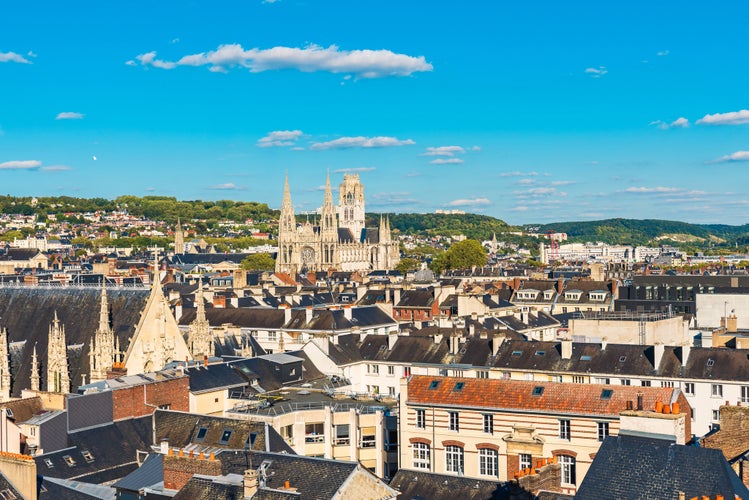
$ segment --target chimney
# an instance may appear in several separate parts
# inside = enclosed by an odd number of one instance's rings
[[[291,307],[287,304],[282,304],[278,306],[280,307],[278,308],[284,309],[284,324],[290,323],[292,314]]]
[[[344,315],[345,318],[350,321],[352,318],[352,306],[350,305],[344,305],[342,307]]]
[[[737,316],[734,314],[728,315],[726,328],[728,333],[736,333],[737,331]]]
[[[38,499],[37,492],[37,469],[35,461],[31,456],[8,452],[3,452],[0,456],[0,468],[7,481],[16,488],[21,495],[23,499],[34,500]]]
[[[559,278],[557,282],[557,293],[561,295],[563,293],[564,287],[564,278]]]
[[[638,393],[637,396],[637,409],[638,411],[642,411],[643,409],[643,395],[642,393]]]
[[[400,301],[401,297],[401,289],[399,288],[395,288],[391,291],[393,291],[393,304],[397,306]]]
[[[207,355],[204,355],[203,360],[203,366],[206,367],[208,366],[208,359],[209,359]]]
[[[601,346],[601,351],[605,351],[607,346],[607,337],[602,337]]]
[[[680,357],[681,365],[682,367],[686,367],[688,360],[690,354],[691,346],[687,345],[682,345],[684,346],[680,346],[678,350],[676,351],[680,353]]]
[[[450,353],[454,355],[458,354],[459,348],[459,336],[454,332],[450,335],[449,339],[449,343]]]
[[[443,334],[439,332],[438,332],[433,335],[433,339],[435,344],[439,344],[442,342],[443,338]]]
[[[496,356],[498,352],[499,348],[505,340],[505,336],[500,334],[495,333],[492,337],[491,341],[492,355],[492,356]]]
[[[571,340],[562,340],[561,343],[561,355],[562,359],[567,359],[565,360],[571,359],[572,353],[572,348],[573,348]]]
[[[307,305],[306,310],[305,322],[308,324],[311,322],[312,318],[313,309],[312,306],[308,306]]]
[[[252,469],[249,469],[244,472],[244,498],[249,499],[253,497],[257,494],[258,490],[258,474],[256,470]]]
[[[163,439],[160,443],[160,453],[164,455],[168,454],[169,448],[169,444],[168,440]]]
[[[397,331],[392,331],[388,333],[388,350],[392,351],[398,339],[398,335]]]
[[[665,347],[664,345],[659,343],[654,345],[654,369],[658,369],[661,363],[662,358],[665,351]]]

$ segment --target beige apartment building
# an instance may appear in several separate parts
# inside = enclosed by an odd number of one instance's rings
[[[630,414],[629,418],[651,417],[642,427],[660,429],[659,433],[672,436],[675,441],[682,444],[691,436],[688,402],[679,389],[581,384],[568,384],[526,381],[424,376],[401,379],[400,419],[400,468],[456,475],[484,480],[506,481],[514,478],[516,473],[533,467],[539,459],[554,458],[561,464],[562,486],[565,493],[574,493],[581,482],[602,442],[609,435],[618,435],[623,414]]]

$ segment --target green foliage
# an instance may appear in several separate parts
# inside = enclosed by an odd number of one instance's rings
[[[476,266],[482,266],[486,264],[486,251],[479,241],[467,239],[454,244],[445,252],[437,256],[430,265],[430,269],[437,273],[439,273],[447,269],[467,269]]]
[[[24,236],[22,232],[18,230],[10,230],[0,235],[0,241],[12,242],[15,239],[23,239]]]
[[[410,271],[417,270],[420,268],[421,264],[419,260],[412,258],[407,257],[400,260],[398,264],[396,265],[395,269],[400,272],[404,274]]]
[[[411,213],[407,214],[388,214],[392,231],[408,234],[425,234],[435,236],[449,236],[463,234],[472,239],[485,240],[491,239],[494,233],[506,232],[512,229],[507,223],[490,216],[474,214],[436,214],[432,213],[422,214]],[[367,226],[378,226],[380,214],[367,214]]]
[[[257,253],[249,255],[242,260],[240,264],[243,269],[250,270],[271,270],[275,269],[275,260],[269,253]]]

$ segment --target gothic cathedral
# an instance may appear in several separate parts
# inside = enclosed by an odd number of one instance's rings
[[[283,272],[292,275],[305,271],[326,272],[330,270],[345,271],[365,271],[377,269],[392,269],[399,261],[399,243],[391,238],[389,219],[380,219],[379,228],[366,228],[365,223],[364,189],[357,174],[347,174],[340,185],[338,206],[334,206],[329,174],[326,183],[324,199],[320,214],[319,226],[307,222],[297,226],[291,199],[288,176],[285,182],[283,199],[279,221],[278,254],[276,261],[276,272]]]

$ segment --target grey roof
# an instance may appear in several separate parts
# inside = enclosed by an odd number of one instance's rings
[[[7,478],[1,470],[0,472],[0,491],[8,490],[15,495],[15,498],[22,498],[21,494],[15,487]]]
[[[285,319],[285,312],[282,310],[265,307],[261,308],[208,308],[205,310],[206,318],[211,326],[220,326],[228,323],[240,327],[259,329],[279,329],[284,325]],[[182,316],[179,320],[179,325],[188,325],[196,319],[196,309],[185,309]]]
[[[496,481],[480,480],[464,477],[431,473],[411,470],[399,469],[391,481],[390,486],[400,491],[398,500],[450,500],[461,499],[484,500],[502,500],[506,499],[529,500],[534,498],[534,496],[515,485]]]
[[[575,497],[580,500],[651,499],[677,500],[681,491],[687,498],[722,495],[726,498],[749,498],[749,491],[741,482],[720,451],[692,446],[677,445],[668,441],[634,436],[621,435],[608,437],[600,447]]]
[[[198,475],[194,475],[173,498],[173,500],[215,500],[219,499],[234,500],[244,499],[244,489],[242,480],[242,476],[238,476],[236,481],[226,481],[227,476],[213,477]],[[261,497],[255,494],[252,498],[256,500]]]
[[[147,487],[153,487],[164,481],[163,464],[163,455],[156,453],[150,453],[140,467],[125,477],[113,484],[112,486],[118,489],[137,491]]]
[[[184,372],[190,377],[189,387],[191,393],[198,393],[245,386],[249,386],[251,378],[255,378],[253,373],[245,373],[235,369],[230,364],[224,363],[219,364],[209,364],[208,366],[191,368]]]
[[[33,346],[36,345],[41,365],[45,366],[46,361],[44,355],[47,349],[49,327],[56,311],[60,321],[64,325],[68,347],[68,357],[70,380],[75,384],[81,381],[81,374],[89,375],[89,342],[98,326],[99,320],[101,289],[95,288],[3,288],[0,292],[0,325],[7,327],[9,342],[27,341],[11,352],[11,370],[13,374],[12,396],[20,396],[21,389],[30,387],[30,375]],[[119,288],[106,290],[111,313],[110,318],[111,326],[119,340],[121,346],[127,346],[130,338],[133,334],[150,293],[149,289],[134,289]],[[46,382],[46,377],[42,377],[42,390]]]
[[[89,499],[108,500],[114,500],[116,496],[116,492],[113,487],[74,480],[62,479],[44,476],[45,477],[38,476],[39,500],[85,500]]]
[[[396,305],[396,307],[415,307],[426,308],[431,307],[435,300],[433,290],[429,289],[417,289],[413,290],[404,290],[401,295],[400,301]]]

